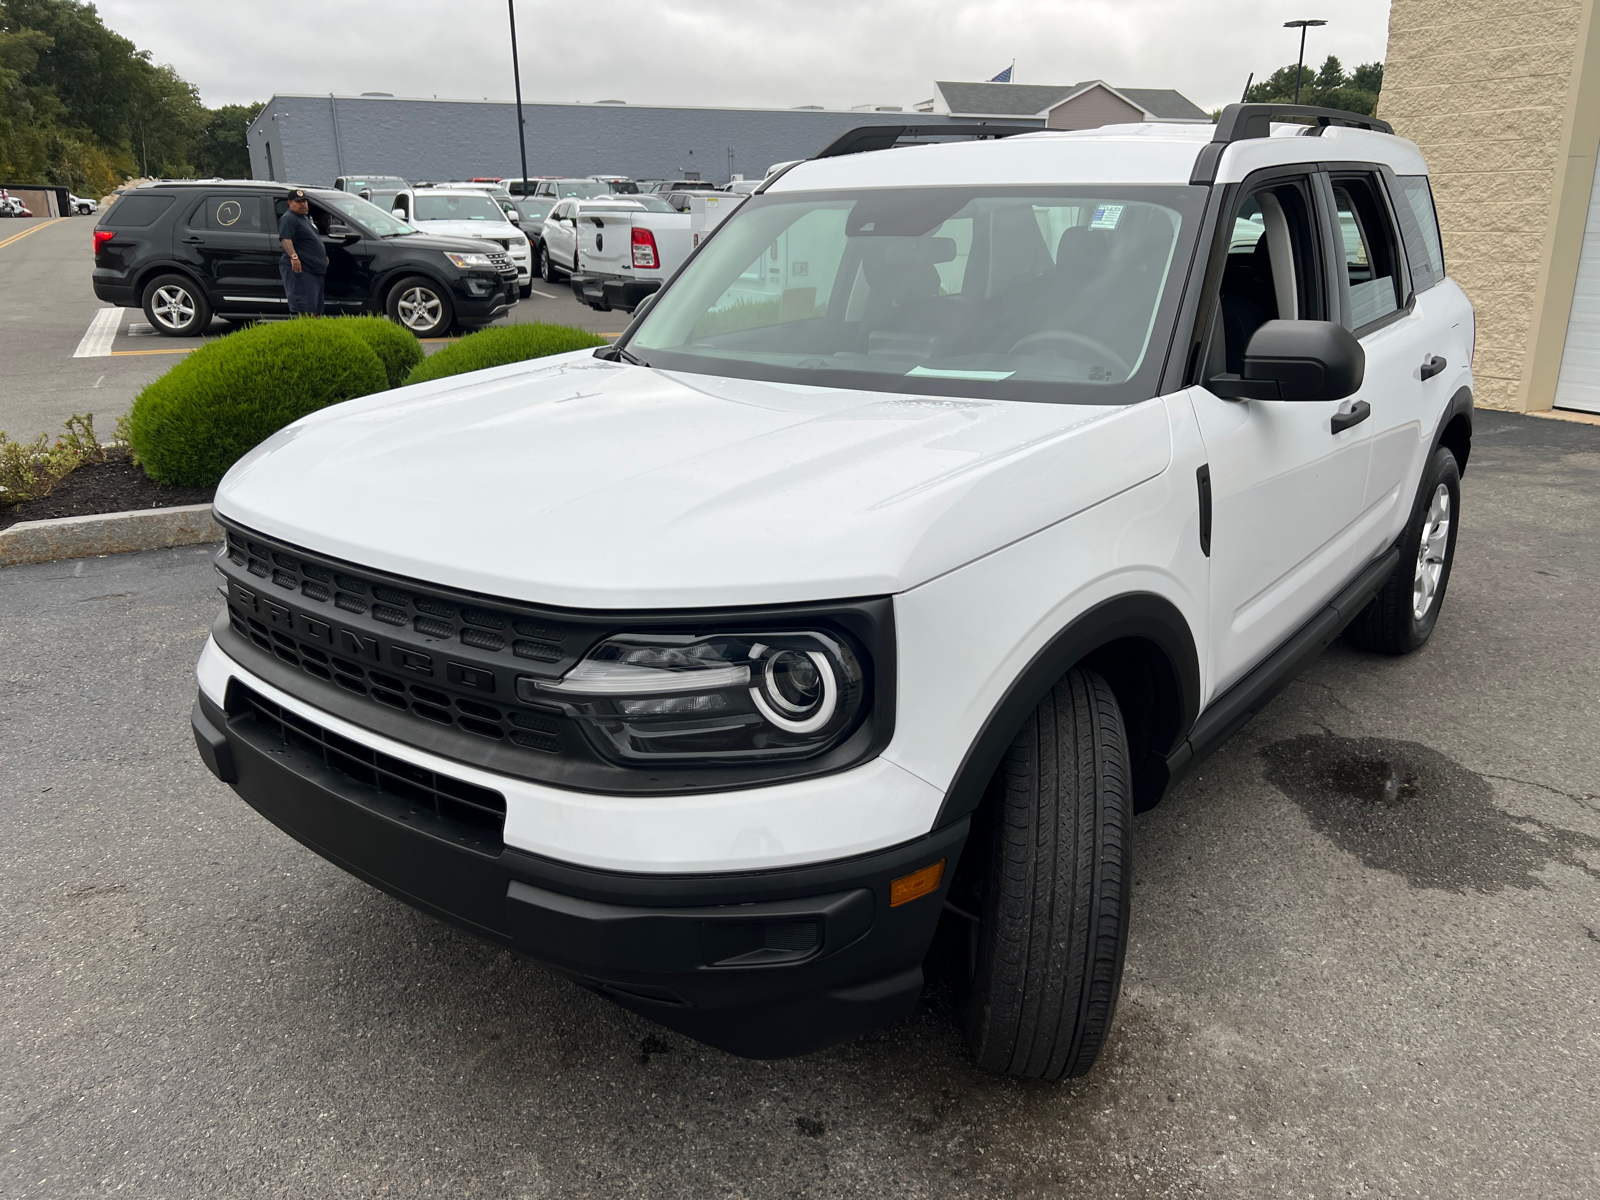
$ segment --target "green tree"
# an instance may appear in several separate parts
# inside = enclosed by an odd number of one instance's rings
[[[1346,74],[1338,57],[1330,55],[1319,69],[1303,68],[1300,75],[1300,103],[1369,115],[1375,111],[1381,91],[1383,64],[1378,62],[1359,65],[1352,74]],[[1293,64],[1281,68],[1249,89],[1246,99],[1251,102],[1276,103],[1291,103],[1295,100],[1297,67]]]
[[[193,152],[193,162],[196,170],[201,177],[250,178],[251,174],[247,135],[252,118],[265,106],[261,104],[247,105],[225,105],[210,111]]]

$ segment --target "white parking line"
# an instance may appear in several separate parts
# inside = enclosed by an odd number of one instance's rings
[[[103,357],[111,355],[113,342],[120,325],[124,310],[118,306],[99,309],[73,354],[73,358]]]
[[[548,299],[556,299],[560,298],[559,296],[537,290],[530,288],[530,294],[533,295]]]

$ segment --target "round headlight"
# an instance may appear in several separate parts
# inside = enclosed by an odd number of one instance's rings
[[[807,733],[821,728],[831,719],[837,707],[838,683],[828,657],[820,652],[783,649],[768,652],[759,685],[750,689],[751,698],[759,712],[780,729],[793,733]]]

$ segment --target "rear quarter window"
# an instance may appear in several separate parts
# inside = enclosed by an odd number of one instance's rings
[[[1396,208],[1416,292],[1444,281],[1445,269],[1439,225],[1427,176],[1399,176],[1397,180],[1400,192]]]
[[[125,195],[118,198],[100,222],[101,227],[116,229],[129,229],[146,227],[154,223],[174,202],[174,197],[162,195]]]

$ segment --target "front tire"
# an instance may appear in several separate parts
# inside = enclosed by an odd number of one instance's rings
[[[1013,1076],[1048,1079],[1085,1074],[1094,1064],[1110,1029],[1118,996],[1128,933],[1132,801],[1127,741],[1119,704],[1103,678],[1091,672],[1074,669],[1058,682],[1019,730],[991,787],[986,814],[988,837],[974,848],[987,859],[982,871],[982,901],[966,1026],[970,1054],[980,1068]]]
[[[1453,562],[1460,512],[1460,471],[1453,452],[1442,447],[1436,450],[1428,465],[1408,527],[1399,544],[1400,562],[1376,596],[1345,630],[1346,639],[1360,648],[1393,655],[1408,654],[1422,647],[1433,633],[1444,598]]]
[[[171,274],[156,278],[147,285],[142,298],[142,308],[150,325],[161,335],[171,337],[190,337],[204,335],[210,324],[212,311],[203,291],[185,276]]]
[[[453,306],[446,291],[432,280],[425,277],[414,276],[401,279],[390,291],[385,305],[388,317],[420,338],[444,336],[454,323]]]
[[[541,245],[540,252],[540,276],[547,283],[553,284],[558,282],[558,270],[552,261],[547,247]]]

